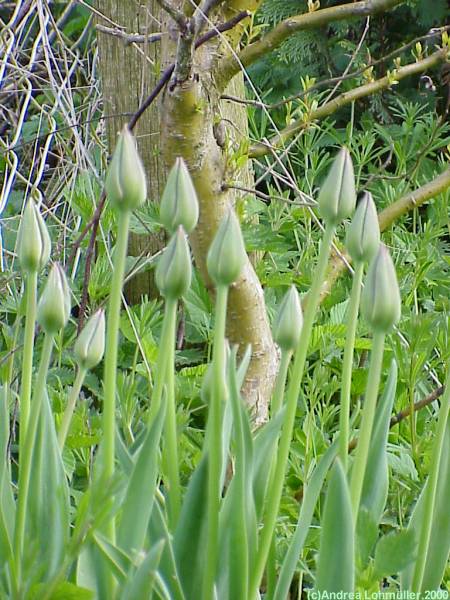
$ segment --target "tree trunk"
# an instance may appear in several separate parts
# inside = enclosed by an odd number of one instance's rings
[[[136,131],[139,147],[148,173],[150,198],[159,198],[164,182],[166,170],[171,167],[176,156],[183,156],[189,167],[199,197],[200,207],[200,222],[191,239],[195,262],[209,289],[213,291],[206,270],[206,254],[219,223],[228,207],[234,204],[234,192],[223,189],[227,179],[239,180],[244,186],[252,187],[253,177],[249,162],[237,172],[231,170],[231,152],[247,134],[248,125],[245,107],[220,101],[219,88],[212,75],[217,51],[224,52],[219,38],[196,51],[195,78],[166,88],[160,103],[154,103],[139,122]],[[251,264],[248,261],[239,280],[230,291],[227,331],[230,342],[238,344],[243,352],[249,343],[252,348],[252,358],[244,387],[244,397],[253,411],[255,424],[261,424],[267,417],[267,410],[278,363],[278,356],[272,338],[264,303],[263,290]],[[142,58],[134,46],[127,46],[118,38],[98,32],[100,68],[103,89],[105,114],[129,113],[136,109],[143,97],[149,94],[157,80],[156,65],[175,61],[177,35],[171,20],[161,14],[156,2],[148,1],[147,6],[152,16],[164,19],[164,34],[161,42],[141,48],[153,64]],[[115,0],[97,0],[98,9],[128,33],[160,31],[145,11],[127,2],[119,3]],[[151,280],[147,272],[134,281],[128,290],[128,298],[133,301],[150,290]],[[116,136],[127,116],[107,119],[109,148],[114,146]],[[236,11],[254,7],[254,1],[229,2],[228,13],[220,16],[223,21]],[[243,78],[240,73],[230,82],[227,92],[236,96],[244,94]],[[150,242],[134,235],[131,244],[131,254],[137,254]],[[228,37],[229,43],[235,46],[241,34],[238,27]],[[150,240],[151,248],[158,250],[162,239]]]
[[[143,100],[153,89],[160,76],[161,62],[159,42],[153,43],[128,44],[122,39],[98,30],[97,35],[100,72],[105,120],[109,151],[114,149],[118,132],[129,119],[129,113],[135,112]],[[146,4],[113,0],[96,0],[96,7],[108,20],[98,18],[97,23],[110,28],[114,27],[113,23],[128,34],[135,33],[143,34],[160,32],[160,9],[156,0],[147,0]],[[165,184],[166,173],[160,150],[160,112],[158,103],[154,103],[137,124],[135,131],[139,149],[146,170],[148,185],[148,196],[150,200],[158,200]],[[137,257],[144,256],[151,256],[163,248],[164,242],[164,234],[140,235],[131,232],[129,246],[129,255]],[[144,294],[154,296],[156,292],[153,281],[153,270],[146,269],[130,280],[126,287],[126,298],[131,303],[137,303]]]

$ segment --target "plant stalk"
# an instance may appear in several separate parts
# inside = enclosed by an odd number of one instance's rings
[[[385,332],[374,332],[371,357],[365,398],[363,407],[361,424],[355,460],[353,466],[350,487],[351,500],[354,518],[356,524],[364,480],[375,413],[381,375],[385,336]]]
[[[450,406],[450,364],[449,362],[447,380],[445,386],[445,391],[442,397],[439,413],[435,439],[432,453],[431,468],[427,485],[423,517],[421,522],[421,526],[417,556],[411,590],[417,593],[422,591],[422,584],[424,575],[432,528],[441,459]]]
[[[327,226],[322,241],[316,271],[308,297],[300,341],[296,350],[292,374],[287,392],[285,421],[280,439],[276,469],[272,485],[269,491],[266,506],[266,513],[257,554],[249,588],[249,598],[253,600],[257,598],[258,590],[265,568],[276,523],[285,478],[297,407],[299,393],[315,316],[319,302],[322,284],[324,280],[332,242],[335,231],[335,226]]]
[[[177,305],[177,301],[173,299],[166,299],[166,310],[168,317],[167,340],[163,339],[163,343],[167,344],[167,351],[164,351],[166,363],[164,368],[160,373],[165,373],[165,377],[167,396],[167,404],[165,420],[165,439],[163,456],[169,492],[169,510],[171,529],[173,531],[177,522],[181,505],[181,490],[180,485],[177,434],[177,427],[175,397],[174,382],[174,363]]]
[[[346,339],[343,359],[341,392],[340,419],[339,454],[344,471],[347,472],[347,464],[349,436],[350,403],[352,371],[356,331],[360,300],[364,264],[361,262],[356,264],[348,310]]]
[[[282,407],[289,365],[292,355],[292,351],[288,350],[282,350],[280,364],[277,376],[275,383],[271,406],[271,416],[274,417]]]
[[[218,286],[216,292],[216,314],[214,338],[213,373],[213,383],[209,413],[207,437],[207,451],[209,456],[208,471],[208,500],[207,511],[208,527],[206,557],[206,565],[203,584],[203,600],[211,600],[214,596],[214,584],[216,572],[218,553],[219,523],[220,500],[221,494],[220,481],[222,462],[221,425],[222,404],[225,399],[225,374],[226,370],[225,341],[225,333],[228,287],[224,286]]]
[[[34,338],[36,322],[37,286],[37,271],[31,271],[26,274],[25,283],[26,307],[24,341],[20,398],[20,438],[19,443],[20,449],[22,452],[25,441],[30,412],[30,405],[32,381]]]
[[[32,407],[26,432],[23,452],[20,457],[19,468],[18,495],[16,516],[14,534],[14,558],[16,565],[16,569],[17,581],[20,586],[22,568],[23,550],[29,489],[31,470],[33,449],[40,416],[42,403],[46,387],[46,380],[51,358],[54,339],[54,335],[50,334],[46,334],[44,340],[39,369],[37,377],[35,392],[33,398]]]
[[[64,447],[70,424],[73,414],[77,399],[78,399],[80,392],[86,373],[86,369],[79,367],[78,368],[74,384],[71,390],[58,434],[58,443],[62,453]]]
[[[114,255],[111,291],[109,301],[107,321],[104,378],[103,432],[103,475],[106,480],[110,480],[114,472],[115,450],[115,429],[116,395],[117,365],[121,298],[127,251],[130,216],[130,210],[118,210],[118,235]],[[112,518],[107,525],[105,532],[110,542],[115,543],[115,522]]]

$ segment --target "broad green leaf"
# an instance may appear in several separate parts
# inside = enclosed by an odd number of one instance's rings
[[[322,521],[322,528],[317,570],[315,585],[315,589],[321,592],[354,592],[354,526],[349,489],[346,476],[339,459],[337,459],[331,471],[331,475],[326,497]]]
[[[135,462],[129,481],[122,507],[118,537],[119,546],[126,552],[140,552],[144,545],[153,504],[158,475],[158,453],[161,434],[164,421],[165,403],[162,402],[159,412],[149,429]]]
[[[363,506],[360,506],[358,516],[356,532],[357,554],[357,563],[360,571],[364,570],[367,566],[373,549],[374,548],[378,538],[378,522],[374,520],[373,515],[368,509]]]
[[[94,592],[88,589],[80,587],[70,582],[62,582],[56,586],[49,596],[45,596],[47,600],[94,600],[95,596]],[[27,596],[28,600],[39,600],[43,598],[48,586],[47,584],[39,584],[31,588],[29,596]]]
[[[206,511],[207,501],[208,463],[207,455],[203,455],[201,460],[190,480],[185,496],[179,520],[175,531],[173,543],[175,558],[181,584],[186,600],[197,600],[199,592],[202,588],[203,572],[206,561],[205,552],[205,540],[207,525],[207,515]]]
[[[328,449],[322,457],[313,472],[310,480],[306,487],[297,525],[288,550],[283,561],[279,577],[274,596],[274,600],[285,600],[289,592],[289,588],[297,566],[299,558],[309,530],[317,501],[330,466],[335,458],[338,450],[337,442],[334,442]]]
[[[29,545],[31,553],[36,553],[45,572],[40,576],[45,580],[55,574],[60,567],[64,559],[69,538],[69,527],[70,523],[69,508],[69,495],[67,481],[61,454],[57,440],[53,416],[51,410],[47,393],[45,393],[43,400],[32,460],[29,495],[27,533],[31,539],[37,542],[39,546]]]
[[[376,546],[374,566],[374,576],[380,579],[388,576],[397,574],[414,562],[417,551],[415,533],[410,530],[404,530],[397,533],[391,533],[381,538]]]
[[[164,546],[164,540],[161,540],[153,546],[141,563],[134,571],[128,574],[128,578],[121,594],[121,600],[147,600],[151,598],[157,569],[159,564]]]
[[[397,383],[397,367],[396,362],[392,360],[388,380],[383,395],[377,407],[376,418],[372,434],[361,499],[361,505],[371,513],[373,521],[378,524],[383,513],[387,498],[389,483],[389,475],[387,455],[386,449],[389,431],[391,414],[394,401]]]

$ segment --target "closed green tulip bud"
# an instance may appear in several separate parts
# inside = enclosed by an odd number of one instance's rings
[[[320,190],[318,201],[320,213],[326,224],[335,226],[353,213],[356,202],[356,194],[354,172],[351,157],[346,147],[339,151],[323,184]]]
[[[173,233],[180,224],[189,235],[196,226],[199,214],[199,209],[197,195],[191,178],[189,172],[183,159],[178,157],[169,174],[165,188],[160,203],[160,219],[166,230]]]
[[[293,284],[285,295],[280,305],[278,313],[273,326],[273,334],[274,340],[282,350],[289,351],[293,351],[297,348],[303,323],[303,318],[301,306],[297,290]]]
[[[128,127],[126,125],[120,135],[110,164],[108,170],[105,182],[105,188],[107,196],[112,204],[118,208],[124,210],[133,210],[140,206],[145,200],[147,192],[144,168],[136,147],[136,142]]]
[[[86,370],[94,368],[102,360],[105,346],[105,316],[103,310],[98,310],[95,314],[91,316],[75,342],[74,351],[75,360],[79,367]]]
[[[42,270],[49,260],[51,248],[51,243],[47,228],[38,207],[31,198],[27,204],[19,227],[18,236],[18,257],[22,270],[26,272],[38,272]]]
[[[66,325],[69,319],[71,306],[70,291],[64,271],[58,263],[54,263],[51,269],[45,286],[37,307],[37,320],[47,334],[55,334]]]
[[[207,259],[207,267],[210,277],[217,286],[221,285],[228,286],[237,280],[247,259],[246,253],[239,222],[233,210],[231,208],[223,219],[218,229],[208,252]]]
[[[377,254],[370,264],[361,300],[361,311],[363,316],[374,331],[382,333],[388,333],[399,320],[401,313],[401,298],[394,265],[387,249],[384,244],[380,244],[379,249]]]
[[[352,259],[355,263],[370,262],[377,253],[380,241],[380,232],[377,211],[372,196],[369,192],[365,192],[359,201],[353,218],[351,224],[347,227],[346,243],[346,247]]]
[[[156,270],[156,283],[162,295],[167,298],[177,300],[183,296],[190,287],[192,270],[190,252],[183,227],[179,226],[162,255],[158,263]]]

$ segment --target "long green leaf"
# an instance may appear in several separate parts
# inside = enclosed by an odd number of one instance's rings
[[[31,540],[36,540],[38,547],[31,545],[27,546],[31,552],[27,557],[32,559],[36,553],[39,557],[39,562],[44,568],[44,572],[39,575],[45,580],[57,572],[64,559],[65,553],[69,538],[70,515],[69,510],[69,491],[61,454],[57,439],[54,422],[47,393],[45,393],[43,399],[37,434],[33,453],[30,484],[28,511],[28,534]]]
[[[128,575],[128,579],[121,593],[121,600],[149,600],[152,596],[156,573],[164,547],[164,540],[161,540],[153,546],[135,572]]]
[[[450,422],[448,420],[441,460],[433,521],[430,542],[422,585],[424,590],[437,590],[441,585],[450,554],[450,512],[449,508],[450,488]],[[411,517],[408,529],[414,531],[417,540],[419,534],[424,508],[424,504],[428,480],[422,490]],[[411,588],[414,566],[413,564],[401,572],[401,590],[407,590]]]
[[[327,450],[314,470],[310,480],[305,491],[297,525],[288,550],[284,558],[274,596],[274,600],[285,600],[288,595],[290,585],[296,569],[301,551],[305,542],[314,513],[318,498],[330,466],[335,458],[338,450],[337,442],[334,442]]]
[[[354,526],[349,488],[345,474],[339,459],[336,459],[331,475],[326,497],[322,524],[322,528],[315,587],[318,592],[354,592]]]
[[[2,386],[0,389],[0,570],[6,561],[10,558],[12,551],[12,546],[13,526],[15,519],[15,506],[11,484],[10,469],[10,463],[8,455],[9,427],[9,412],[7,402],[6,389]]]
[[[158,474],[158,448],[164,421],[165,403],[162,402],[158,413],[151,425],[136,460],[127,488],[121,513],[120,524],[118,532],[118,544],[126,552],[140,552],[144,545],[154,500]]]
[[[184,500],[179,520],[175,531],[173,545],[177,568],[183,592],[187,600],[198,600],[202,584],[205,561],[205,540],[207,524],[207,517],[205,509],[207,500],[208,468],[207,455],[204,455],[191,478]]]
[[[379,523],[386,504],[389,484],[389,475],[387,455],[386,450],[391,416],[397,384],[397,365],[393,359],[391,366],[385,390],[377,408],[377,414],[373,430],[361,497],[361,505],[370,512],[373,522]]]

